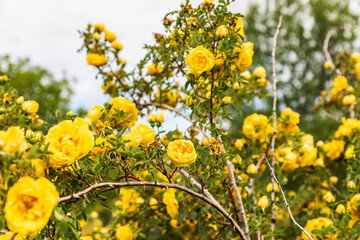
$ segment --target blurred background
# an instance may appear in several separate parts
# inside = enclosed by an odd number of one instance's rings
[[[104,1],[86,0],[64,0],[60,1],[38,0],[0,0],[0,74],[5,73],[11,78],[13,83],[26,98],[37,100],[40,105],[40,115],[46,119],[50,111],[57,108],[76,112],[80,108],[87,110],[98,104],[103,105],[110,98],[102,94],[101,81],[97,81],[95,68],[87,65],[84,52],[77,52],[82,43],[77,30],[86,28],[87,23],[104,22],[107,29],[114,31],[125,46],[120,56],[128,61],[127,68],[131,70],[146,53],[142,45],[154,42],[152,32],[163,33],[162,19],[165,14],[180,7],[181,0],[134,0],[128,1],[108,0]],[[322,116],[314,116],[310,110],[320,91],[326,88],[330,75],[323,70],[323,61],[322,44],[327,32],[334,27],[338,33],[330,42],[329,50],[331,55],[340,49],[360,50],[359,33],[360,0],[260,0],[256,1],[238,0],[231,4],[231,11],[245,14],[244,23],[246,40],[254,42],[255,53],[252,66],[249,70],[261,65],[267,69],[268,77],[270,81],[272,39],[279,15],[283,15],[283,23],[278,42],[277,55],[277,69],[279,76],[279,105],[281,110],[288,106],[301,114],[302,130],[312,133],[320,131],[317,135],[321,137],[327,137],[326,127],[320,129],[313,127],[313,121],[319,121],[328,126],[338,124]],[[240,114],[245,116],[254,111],[265,113],[269,112],[269,104],[248,104]],[[235,138],[239,133],[243,117],[239,117],[231,127],[230,132]],[[188,124],[180,118],[175,118],[178,128]],[[164,127],[174,129],[174,121],[166,121]],[[197,6],[203,1],[191,0],[192,6]],[[166,115],[169,119],[174,116]]]

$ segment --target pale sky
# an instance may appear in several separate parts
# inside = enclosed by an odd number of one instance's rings
[[[114,31],[119,39],[123,42],[124,46],[121,56],[127,60],[129,67],[134,66],[143,56],[145,52],[142,48],[145,43],[151,43],[153,40],[152,31],[161,33],[164,29],[162,25],[162,19],[165,14],[180,7],[181,0],[108,0],[104,1],[88,0],[63,0],[59,1],[49,0],[0,0],[0,55],[9,54],[14,58],[19,57],[30,57],[32,63],[48,69],[60,78],[65,71],[68,78],[76,78],[78,81],[72,85],[75,91],[70,107],[74,110],[80,107],[84,107],[88,109],[97,104],[102,104],[109,98],[102,94],[101,81],[95,80],[95,69],[87,64],[85,60],[85,52],[76,53],[82,43],[76,30],[85,28],[87,23],[104,22],[107,29]],[[232,11],[243,12],[247,5],[244,1],[238,1],[232,5]],[[203,1],[193,0],[191,2],[195,7]]]
[[[152,43],[153,39],[152,32],[162,33],[164,29],[162,25],[162,19],[166,13],[180,8],[181,0],[105,0],[101,1],[91,0],[63,0],[59,1],[51,0],[0,0],[0,55],[8,54],[14,59],[20,57],[29,57],[32,63],[43,67],[51,71],[57,78],[61,78],[65,71],[67,78],[74,78],[78,81],[72,84],[74,92],[70,106],[72,110],[77,110],[80,106],[89,109],[98,104],[103,105],[110,98],[102,94],[101,81],[95,79],[96,72],[94,67],[88,66],[85,60],[86,52],[76,53],[82,43],[77,30],[86,28],[87,23],[104,22],[107,29],[114,31],[119,39],[125,44],[120,57],[126,59],[131,69],[143,57],[145,52],[142,48],[146,43]],[[249,0],[239,0],[232,4],[230,10],[234,12],[246,13]],[[191,0],[190,3],[195,7],[203,0]],[[180,125],[185,124],[182,120],[178,119]]]

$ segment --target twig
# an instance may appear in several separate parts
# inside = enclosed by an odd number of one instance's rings
[[[214,239],[219,239],[220,234],[225,230],[226,226],[224,225],[220,230],[217,235],[216,235]]]
[[[190,181],[194,186],[200,190],[204,189],[203,190],[204,195],[206,196],[214,202],[218,207],[223,209],[225,211],[222,207],[212,195],[206,188],[203,188],[203,186],[193,178],[185,171],[186,170],[181,169],[176,170],[187,179],[190,180]],[[242,233],[242,235],[239,235],[245,240],[244,233],[240,227],[239,227]],[[170,162],[166,162],[164,163],[168,166],[170,166]],[[231,216],[229,216],[232,220],[232,221],[236,222],[235,221]]]
[[[250,239],[249,234],[249,228],[246,215],[244,206],[242,200],[241,196],[237,187],[236,181],[234,175],[234,167],[230,161],[228,159],[226,162],[229,172],[229,174],[232,186],[234,189],[234,191],[238,200],[239,208],[240,206],[240,212],[244,225],[244,232],[246,239]]]
[[[220,213],[231,222],[235,230],[240,236],[241,238],[245,240],[244,232],[243,231],[236,222],[231,216],[231,214],[227,213],[218,203],[207,197],[192,190],[180,185],[176,184],[169,184],[154,182],[141,181],[139,182],[107,182],[94,184],[80,192],[67,196],[63,197],[59,199],[59,203],[70,201],[74,199],[79,199],[86,196],[86,194],[96,189],[106,187],[110,187],[109,190],[114,190],[112,189],[131,186],[150,186],[164,188],[173,188],[185,192],[202,200],[215,208]]]
[[[274,170],[271,166],[267,158],[266,157],[266,155],[264,155],[265,160],[266,160],[267,164],[269,167],[271,174],[275,181],[278,185],[280,191],[283,198],[283,202],[284,202],[288,212],[291,218],[291,219],[296,226],[303,232],[307,235],[309,239],[314,240],[308,232],[299,224],[297,222],[294,218],[292,214],[291,210],[285,196],[285,194],[274,172]]]
[[[234,208],[235,216],[236,219],[239,224],[240,224],[240,219],[238,213],[238,211],[234,198],[231,187],[232,186],[228,184],[227,179],[225,179],[225,183],[228,190],[228,193],[231,200],[231,202]]]
[[[14,233],[9,239],[10,240],[14,240],[17,234],[18,233]]]
[[[273,110],[272,108],[273,116],[273,126],[274,132],[272,136],[271,142],[272,162],[271,164],[272,168],[275,168],[275,151],[276,129],[276,116],[277,118],[276,111],[277,97],[276,84],[277,82],[276,77],[276,73],[275,64],[276,66],[275,55],[276,51],[277,39],[280,29],[282,21],[282,16],[280,16],[278,22],[278,23],[274,37],[273,43],[272,56],[272,65],[273,87]],[[275,195],[274,177],[272,177],[271,180],[272,185],[271,200],[272,205],[271,224],[271,231],[275,231],[276,216]],[[270,239],[275,240],[275,236],[272,236]]]
[[[329,42],[332,36],[336,35],[337,33],[336,29],[334,28],[333,28],[328,31],[324,40],[323,47],[323,51],[325,58],[325,60],[332,63],[332,59],[330,54],[328,50]],[[341,70],[337,68],[335,68],[335,73],[339,76],[343,75],[342,74]]]
[[[343,123],[341,121],[337,116],[333,115],[332,114],[325,111],[322,111],[326,116],[327,117],[339,123],[339,124]]]

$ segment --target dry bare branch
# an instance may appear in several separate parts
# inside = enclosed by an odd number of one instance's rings
[[[272,168],[275,168],[275,149],[276,129],[276,122],[277,114],[276,116],[277,96],[277,88],[276,84],[277,82],[276,75],[276,71],[275,67],[276,63],[275,56],[276,51],[277,39],[280,29],[282,22],[282,16],[280,16],[278,22],[278,23],[274,37],[273,43],[272,56],[272,66],[273,88],[273,106],[272,110],[273,114],[273,126],[274,132],[272,136],[271,142],[272,162],[271,164]],[[272,185],[271,200],[272,215],[271,216],[271,231],[275,231],[276,216],[275,195],[274,177],[272,177],[271,180]],[[275,236],[272,236],[270,239],[275,240]]]
[[[299,224],[297,222],[293,216],[293,215],[290,208],[288,203],[284,192],[274,172],[274,170],[270,164],[265,154],[264,153],[264,157],[270,170],[271,174],[275,181],[278,185],[280,191],[283,199],[283,201],[286,207],[291,219],[296,226],[303,232],[307,235],[309,239],[314,240],[308,232]]]

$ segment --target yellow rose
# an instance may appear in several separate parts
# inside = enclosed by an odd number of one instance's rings
[[[351,94],[349,95],[347,95],[343,97],[342,102],[343,105],[354,105],[356,103],[356,99],[355,95]]]
[[[21,96],[17,98],[16,101],[17,104],[23,104],[24,100],[24,98],[25,97]]]
[[[49,164],[54,167],[59,167],[63,165],[69,165],[85,156],[94,146],[94,139],[93,135],[89,129],[88,125],[85,120],[77,117],[74,121],[68,120],[63,121],[57,125],[53,126],[49,131],[47,135],[45,140],[45,144],[50,143],[48,150],[53,153],[50,157]]]
[[[105,26],[103,22],[98,22],[93,25],[94,29],[99,30],[101,32],[103,32],[105,30]]]
[[[24,151],[27,149],[28,145],[25,139],[24,130],[17,126],[12,126],[7,129],[7,131],[0,131],[0,150],[9,153],[14,153],[20,151]]]
[[[215,32],[216,36],[217,36],[221,38],[225,37],[228,33],[228,30],[225,25],[223,25],[219,26],[216,30],[216,34]]]
[[[112,44],[112,49],[113,47],[116,51],[117,50],[121,51],[123,48],[123,43],[121,41],[117,40],[115,41],[113,41]]]
[[[157,63],[158,64],[152,63],[151,65],[147,66],[148,72],[149,75],[153,75],[160,74],[162,72],[164,67],[161,65]]]
[[[228,104],[232,103],[232,100],[230,96],[227,96],[222,99],[223,104],[227,105]]]
[[[176,140],[174,141],[169,143],[167,149],[167,154],[170,160],[178,167],[186,166],[187,165],[192,163],[196,161],[197,155],[194,146],[192,142],[188,140]]]
[[[7,194],[7,201],[5,207],[5,216],[9,229],[14,232],[24,235],[29,235],[34,236],[42,229],[43,229],[48,222],[54,208],[57,205],[59,197],[58,193],[54,185],[50,181],[45,178],[40,178],[36,181],[29,177],[22,177],[9,190]]]
[[[261,79],[257,79],[257,81],[261,86],[266,87],[268,86],[269,82],[269,81],[264,78],[259,78]]]
[[[247,142],[243,139],[236,139],[235,144],[234,143],[235,148],[239,149],[240,151],[246,143]]]
[[[98,41],[100,40],[101,36],[98,32],[95,32],[93,36],[94,39]]]
[[[285,120],[287,120],[291,123],[294,124],[298,124],[300,121],[300,114],[296,112],[293,112],[290,108],[286,108],[281,114],[281,118]]]
[[[260,66],[260,67],[255,68],[254,72],[253,70],[253,75],[258,78],[261,79],[265,78],[266,76],[266,72],[265,68]]]
[[[133,234],[131,228],[127,225],[123,226],[117,227],[116,234],[116,239],[119,240],[132,240],[133,238]]]
[[[26,113],[31,114],[31,115],[36,113],[37,112],[39,108],[39,104],[35,101],[31,100],[30,101],[26,101],[22,103],[22,108]]]
[[[155,131],[151,128],[148,126],[143,124],[139,124],[138,126],[133,129],[132,130],[130,133],[126,134],[123,135],[123,140],[130,140],[130,142],[126,143],[126,145],[129,149],[131,147],[135,148],[139,146],[140,145],[145,146],[151,142],[154,141],[155,135]]]
[[[149,123],[153,123],[156,122],[156,114],[152,113],[150,113],[148,117],[148,121]]]
[[[332,203],[335,202],[335,198],[333,194],[329,191],[328,190],[324,196],[323,195],[323,200],[328,203]]]
[[[239,53],[238,58],[235,59],[235,62],[239,70],[242,72],[246,69],[244,68],[250,67],[252,63],[252,58],[254,53],[253,48],[253,43],[249,42],[245,42],[247,43],[243,43],[240,47],[235,47],[234,52],[235,53]]]
[[[117,38],[114,32],[107,30],[105,30],[105,39],[110,42],[114,42],[116,39]]]
[[[248,166],[246,173],[247,172],[249,174],[257,174],[258,170],[256,166],[252,163]]]
[[[118,98],[119,97],[116,97],[111,100],[112,105],[113,105],[111,109],[110,108],[110,112],[113,115],[117,113],[117,111],[122,111],[128,116],[125,118],[121,118],[117,119],[117,122],[121,122],[122,126],[130,128],[134,126],[136,123],[138,116],[138,110],[133,102],[122,97]]]
[[[12,236],[14,233],[10,232],[5,233],[4,235],[0,235],[0,240],[9,240]],[[21,235],[17,234],[15,238],[13,239],[16,240],[26,240],[26,238]]]
[[[162,112],[158,112],[156,115],[156,121],[160,123],[164,122],[164,116]]]
[[[105,65],[107,62],[107,58],[104,54],[100,55],[95,53],[91,53],[87,55],[86,60],[88,64],[88,65],[101,66]]]
[[[323,149],[327,157],[332,161],[333,161],[340,157],[340,156],[344,150],[345,142],[342,140],[331,140],[333,141],[324,144]]]
[[[267,196],[262,196],[259,200],[257,204],[257,206],[263,209],[267,208],[269,205],[269,200]]]
[[[196,48],[191,51],[190,52],[186,57],[185,60],[185,64],[189,66],[190,66],[190,72],[194,74],[195,75],[199,75],[204,72],[209,71],[214,67],[215,63],[215,59],[212,53],[207,49],[202,46],[197,46]]]
[[[235,24],[234,31],[242,37],[246,37],[245,36],[243,25],[242,19],[241,17],[237,17],[235,21]]]
[[[268,124],[268,120],[266,116],[259,114],[255,113],[245,118],[243,125],[242,131],[244,135],[248,138],[252,140],[259,140],[260,142],[264,142],[268,136],[268,135],[273,133],[273,128]]]
[[[344,205],[343,204],[339,204],[336,209],[336,212],[341,215],[346,213],[346,209]]]
[[[336,76],[338,77],[334,78],[332,85],[333,85],[333,92],[336,93],[340,92],[341,91],[346,88],[347,88],[348,84],[347,79],[343,76]]]
[[[344,155],[345,157],[345,159],[354,159],[356,155],[355,156],[355,152],[354,150],[355,146],[354,145],[350,145],[346,150]]]
[[[104,107],[100,106],[101,105],[97,105],[92,108],[92,109],[88,111],[88,115],[87,118],[91,120],[91,121],[96,123],[101,117],[102,116]]]
[[[330,69],[334,67],[333,63],[331,61],[328,61],[324,62],[324,68],[326,69]]]
[[[251,78],[251,73],[248,71],[244,71],[246,72],[242,72],[240,75],[245,79],[248,80]]]

